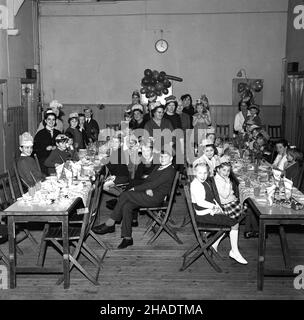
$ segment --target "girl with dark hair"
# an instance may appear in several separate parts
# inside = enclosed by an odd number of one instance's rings
[[[78,113],[71,113],[68,120],[69,126],[65,132],[66,133],[71,133],[73,137],[73,146],[76,151],[77,151],[80,149],[84,149],[85,147],[83,136],[79,129],[79,124]]]
[[[299,149],[293,148],[292,149],[288,149],[286,153],[287,162],[285,164],[284,169],[285,177],[290,180],[293,181],[293,185],[297,187],[297,188],[301,186],[299,186],[300,180],[299,182],[300,177],[300,173],[302,169],[303,163],[302,165],[303,158],[303,154]]]
[[[209,164],[208,165],[210,169],[210,176],[214,176],[214,171],[217,165],[219,165],[220,161],[219,157],[216,154],[216,147],[207,140],[203,140],[199,153],[200,157],[193,162],[193,167],[194,167],[199,163],[203,162],[207,164]]]
[[[287,156],[286,151],[287,153],[288,144],[287,140],[283,139],[280,140],[276,142],[276,147],[277,155],[272,165],[273,167],[278,169],[282,171],[284,168],[287,161]]]

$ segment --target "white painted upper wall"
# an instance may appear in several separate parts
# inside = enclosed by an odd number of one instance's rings
[[[240,68],[246,68],[248,78],[264,78],[263,104],[274,105],[280,103],[281,61],[285,55],[287,10],[288,0],[271,0],[267,1],[255,0],[186,0],[155,0],[151,1],[129,1],[102,3],[57,4],[48,2],[40,4],[40,29],[42,82],[44,102],[49,102],[53,97],[64,103],[101,103],[112,104],[129,103],[132,90],[139,87],[145,67],[162,71],[184,78],[182,83],[174,82],[174,94],[178,96],[188,91],[195,98],[206,92],[211,104],[231,104],[232,96],[232,80]],[[169,50],[163,54],[156,53],[154,43],[160,36],[160,29],[164,30],[163,36],[169,43]]]

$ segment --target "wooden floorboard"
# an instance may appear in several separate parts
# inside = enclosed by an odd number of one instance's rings
[[[139,215],[140,226],[133,230],[134,245],[123,250],[116,250],[117,245],[121,242],[119,224],[115,233],[101,236],[104,241],[112,248],[107,254],[99,278],[100,286],[95,286],[91,283],[75,268],[71,273],[71,287],[65,291],[62,285],[56,286],[57,275],[17,275],[17,289],[0,290],[0,300],[10,299],[14,300],[25,299],[113,299],[117,300],[134,299],[143,299],[147,300],[160,299],[250,299],[304,299],[304,290],[295,290],[293,284],[293,278],[265,278],[263,292],[257,291],[256,279],[257,261],[257,239],[243,239],[243,225],[239,236],[239,244],[240,250],[249,263],[245,266],[237,263],[228,257],[230,247],[228,238],[224,239],[220,245],[219,250],[224,260],[216,260],[224,271],[217,274],[203,257],[199,258],[193,265],[183,272],[179,271],[182,261],[182,255],[195,241],[191,225],[185,227],[177,232],[184,244],[178,244],[164,232],[151,246],[146,244],[149,236],[142,237],[147,219],[146,215]],[[266,267],[273,267],[278,268],[283,266],[283,262],[278,234],[274,232],[268,235],[266,250]],[[304,264],[303,235],[304,228],[287,234],[291,254],[294,264]],[[29,241],[25,240],[20,246],[25,251],[23,256],[18,255],[18,262],[24,266],[35,264],[37,255]],[[178,195],[173,211],[176,221],[181,222],[187,212],[183,197]],[[59,254],[49,246],[45,266],[61,266],[61,260]],[[99,218],[99,222],[105,221],[111,212],[105,208],[104,203],[109,197],[105,196],[102,207],[102,214]],[[80,260],[87,269],[93,273],[96,269],[82,256]],[[102,252],[92,238],[87,242],[98,254]],[[7,253],[7,244],[2,244],[1,249]],[[40,232],[35,231],[35,235],[39,240]]]

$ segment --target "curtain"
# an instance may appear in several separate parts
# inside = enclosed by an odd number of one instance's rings
[[[286,130],[287,134],[286,137],[291,143],[295,145],[303,151],[304,151],[304,128],[303,124],[304,112],[304,78],[299,76],[288,76],[288,86],[287,107],[286,114],[287,112],[286,121]]]

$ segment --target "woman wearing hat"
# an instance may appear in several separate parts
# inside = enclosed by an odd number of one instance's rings
[[[130,128],[133,130],[140,129],[144,129],[145,124],[146,122],[144,119],[143,110],[143,106],[139,104],[132,106],[132,119],[130,123]]]
[[[61,119],[59,119],[61,110],[61,108],[64,106],[56,100],[52,100],[54,101],[51,101],[47,110],[51,110],[55,113],[56,117],[56,122],[55,129],[56,129],[62,133],[63,131],[63,123]],[[36,133],[44,128],[44,125],[42,120],[39,125]]]
[[[69,126],[65,132],[66,133],[71,133],[73,137],[73,146],[76,151],[78,151],[79,149],[83,149],[86,147],[85,146],[82,133],[80,132],[79,127],[78,113],[71,113],[68,120]]]
[[[164,117],[164,106],[162,105],[158,102],[156,102],[152,107],[151,111],[152,115],[152,119],[151,119],[146,123],[144,128],[149,136],[154,138],[155,144],[161,148],[166,144],[164,143],[170,143],[165,141],[164,133],[168,130],[164,130],[167,129],[171,132],[175,131],[174,130],[171,121],[165,118]],[[170,140],[172,146],[175,142],[175,140],[170,135]],[[161,140],[156,140],[159,139]]]
[[[182,127],[180,115],[176,114],[176,111],[178,104],[175,96],[171,95],[170,96],[165,98],[166,102],[165,108],[166,111],[163,117],[171,121],[172,125],[174,129],[181,129]]]
[[[40,165],[41,169],[43,173],[48,174],[48,170],[44,165],[44,161],[47,159],[51,152],[53,150],[56,148],[56,144],[55,137],[61,133],[55,128],[56,122],[56,114],[52,110],[48,110],[45,114],[43,123],[45,128],[37,132],[34,138],[34,145],[33,147],[34,151],[37,155]]]

